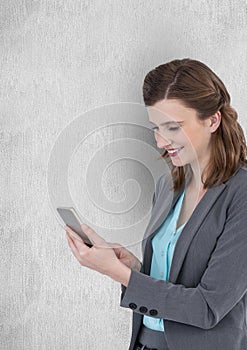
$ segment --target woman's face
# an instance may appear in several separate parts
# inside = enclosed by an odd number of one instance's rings
[[[172,161],[175,166],[183,166],[187,164],[199,164],[201,168],[206,165],[210,157],[210,147],[211,133],[216,129],[211,126],[213,116],[204,121],[198,120],[195,109],[185,107],[180,100],[170,99],[165,99],[158,102],[151,107],[148,107],[149,121],[155,124],[154,128],[154,133],[158,148],[175,149],[177,150],[169,153],[169,155]]]

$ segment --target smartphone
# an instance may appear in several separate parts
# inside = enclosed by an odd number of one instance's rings
[[[59,214],[63,220],[66,225],[68,226],[80,236],[84,242],[88,247],[92,247],[93,245],[91,241],[90,241],[88,237],[83,231],[81,227],[81,221],[78,215],[73,207],[58,207],[57,210]]]

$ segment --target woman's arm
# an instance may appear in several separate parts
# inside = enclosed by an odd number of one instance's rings
[[[138,258],[119,244],[115,243],[108,243],[91,228],[83,223],[82,228],[85,232],[94,246],[89,248],[76,233],[67,226],[65,226],[68,243],[74,255],[81,265],[95,270],[110,277],[116,281],[121,283],[122,291],[128,284],[130,276],[131,270],[136,271],[141,271],[142,265]],[[155,192],[153,196],[152,207],[153,208],[158,191],[158,185],[161,179],[165,176],[163,175],[158,179]]]
[[[132,270],[127,288],[122,292],[120,306],[131,308],[135,312],[142,314],[139,309],[141,306],[145,306],[148,310],[146,314],[155,317],[187,324],[199,327],[205,329],[213,328],[241,299],[247,291],[247,217],[246,213],[247,203],[247,190],[242,188],[235,195],[233,200],[229,208],[227,219],[225,223],[224,229],[220,236],[199,284],[194,288],[186,288],[184,285],[174,284],[170,282],[156,279],[142,273]],[[151,315],[149,310],[153,310]]]

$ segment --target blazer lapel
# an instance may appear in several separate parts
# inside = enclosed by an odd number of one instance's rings
[[[141,272],[149,275],[150,273],[152,254],[152,243],[151,241],[156,231],[161,225],[164,221],[172,209],[175,203],[181,192],[177,191],[173,193],[173,191],[169,191],[166,189],[161,189],[160,194],[155,204],[151,218],[147,227],[145,231],[144,238],[142,242],[142,248],[144,259],[142,268]]]
[[[170,270],[169,281],[175,283],[183,263],[186,253],[193,238],[196,233],[199,229],[206,216],[216,201],[219,196],[226,186],[223,182],[222,184],[213,188],[208,189],[208,190],[197,205],[195,209],[184,227],[181,234],[178,239],[175,248],[171,266]]]
[[[198,204],[184,227],[182,232],[176,244],[172,261],[169,278],[169,281],[175,283],[177,278],[187,251],[192,240],[210,209],[214,204],[218,197],[226,186],[224,182],[220,185],[209,189],[207,191]],[[172,209],[176,201],[185,187],[181,191],[177,191],[170,195],[167,191],[163,191],[156,201],[153,214],[145,232],[144,238],[146,243],[143,247],[143,254],[144,258],[142,270],[145,274],[150,274],[152,255],[152,243],[151,241],[156,231],[164,221]]]

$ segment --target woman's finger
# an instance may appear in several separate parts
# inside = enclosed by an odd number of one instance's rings
[[[68,231],[71,236],[74,236],[72,237],[78,240],[83,242],[82,238],[74,231],[68,226],[66,224],[65,228],[67,232]]]
[[[108,246],[110,246],[112,248],[122,248],[123,246],[121,244],[117,243],[106,242]]]
[[[96,246],[105,247],[109,247],[105,240],[100,236],[90,227],[85,224],[81,224],[82,229],[88,237],[89,239],[95,247]]]
[[[66,235],[68,242],[69,245],[71,249],[73,254],[77,259],[79,262],[80,260],[80,254],[71,237],[70,237],[68,232],[67,231]]]

